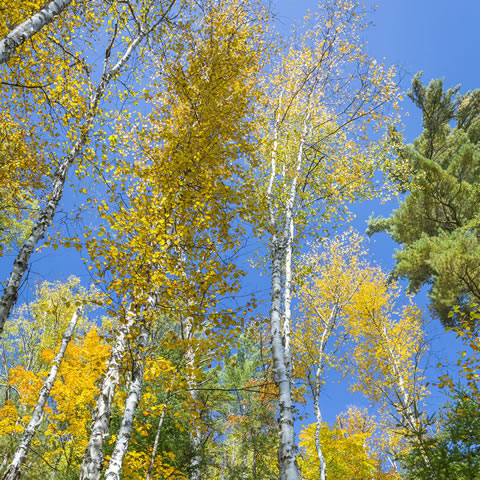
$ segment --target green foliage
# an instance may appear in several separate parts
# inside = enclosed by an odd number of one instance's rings
[[[386,231],[403,247],[396,255],[395,277],[408,278],[412,292],[426,284],[431,285],[430,294],[432,311],[447,325],[455,323],[458,316],[449,317],[448,313],[455,303],[461,306],[461,311],[467,310],[470,302],[480,300],[480,245],[479,241],[480,207],[480,89],[463,95],[458,94],[459,87],[444,91],[442,80],[432,80],[426,88],[421,82],[421,74],[416,74],[409,96],[423,114],[423,131],[413,144],[404,148],[402,153],[410,163],[409,193],[405,200],[389,219],[376,218],[369,221],[369,232]]]
[[[217,435],[208,452],[210,466],[205,478],[235,480],[278,479],[278,471],[276,463],[276,451],[278,447],[276,414],[274,405],[277,395],[270,370],[265,363],[266,343],[260,328],[251,326],[238,340],[235,351],[231,351],[219,376],[217,385],[221,390],[214,394],[216,398],[216,429]]]
[[[480,419],[478,403],[472,399],[469,391],[457,390],[450,402],[445,405],[439,417],[440,427],[437,434],[424,440],[421,445],[417,441],[409,452],[401,457],[400,461],[403,468],[405,480],[429,480],[433,478],[437,480],[475,480],[480,478]]]

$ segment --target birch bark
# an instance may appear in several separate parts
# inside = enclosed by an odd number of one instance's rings
[[[97,87],[90,96],[88,109],[85,121],[78,129],[81,133],[78,139],[73,145],[68,154],[61,160],[56,168],[53,176],[54,180],[52,191],[44,208],[40,213],[31,233],[20,249],[16,258],[3,295],[0,300],[0,334],[2,334],[4,325],[10,314],[17,299],[19,286],[27,268],[31,256],[38,242],[42,239],[56,212],[58,204],[63,195],[64,185],[70,167],[81,153],[90,136],[94,119],[98,111],[98,105],[105,93],[107,87],[111,81],[123,68],[140,42],[164,20],[166,13],[156,24],[147,29],[141,28],[135,37],[129,44],[121,57],[112,68],[108,68],[106,57],[102,76]],[[175,1],[173,0],[170,9]]]
[[[199,425],[197,419],[195,419],[190,430],[190,438],[193,454],[190,461],[190,467],[191,471],[190,476],[190,480],[201,480],[201,458],[200,451],[202,443],[202,433]],[[185,358],[188,375],[187,383],[192,401],[194,406],[198,405],[198,401],[197,382],[195,376],[195,351],[192,346],[191,342],[188,342]],[[185,320],[184,336],[187,340],[193,338],[193,322],[191,318]]]
[[[134,315],[127,315],[127,322],[120,326],[107,366],[101,389],[98,397],[88,444],[82,460],[80,476],[80,480],[99,480],[104,466],[104,454],[103,452],[104,442],[108,435],[110,425],[112,404],[116,388],[119,382],[119,371],[126,344],[126,338],[130,331],[135,319]]]
[[[59,350],[53,360],[49,374],[39,394],[39,397],[30,420],[23,434],[19,445],[15,453],[12,461],[3,475],[2,480],[18,480],[21,476],[21,468],[26,458],[33,437],[43,417],[43,410],[49,396],[57,375],[60,366],[64,357],[66,349],[71,339],[80,315],[82,314],[82,308],[78,307],[75,311],[61,341]]]
[[[411,396],[405,386],[405,380],[402,374],[399,361],[392,347],[392,341],[389,336],[385,326],[381,326],[381,333],[387,353],[390,358],[392,374],[398,389],[395,393],[399,404],[392,398],[392,402],[401,418],[406,422],[410,431],[416,438],[419,444],[422,458],[426,467],[432,472],[434,480],[440,478],[438,473],[434,465],[429,458],[428,451],[424,445],[424,440],[421,431],[422,431],[420,417],[414,413],[418,410],[411,407],[416,403],[416,399]]]
[[[315,443],[316,451],[319,462],[319,474],[320,480],[326,480],[326,463],[324,458],[320,440],[320,431],[323,420],[320,407],[320,396],[322,381],[322,375],[324,370],[323,357],[328,339],[329,336],[332,330],[336,319],[333,311],[324,324],[324,326],[319,347],[320,358],[315,373],[315,382],[312,390],[314,402],[314,411],[317,422],[315,430]]]
[[[290,346],[291,342],[291,308],[292,254],[294,238],[294,229],[295,219],[294,210],[297,197],[297,188],[298,180],[303,164],[303,150],[309,128],[309,114],[307,113],[304,123],[295,163],[295,173],[291,181],[288,196],[284,210],[284,221],[279,233],[273,233],[270,241],[271,263],[271,282],[272,292],[271,297],[270,328],[274,378],[279,390],[279,422],[280,426],[279,471],[281,480],[296,480],[300,478],[296,461],[297,451],[294,428],[292,392],[293,378]],[[276,164],[279,132],[279,121],[277,116],[274,129],[274,140],[271,157],[271,165],[270,178],[267,194],[267,201],[270,212],[270,224],[274,232],[278,229],[274,206],[273,189],[277,168]]]
[[[72,0],[53,0],[47,4],[37,13],[32,16],[10,31],[5,37],[0,40],[0,63],[7,62],[15,52],[17,48],[27,41],[35,34],[41,30],[44,26],[53,21],[55,17],[68,7],[72,2]]]
[[[116,438],[115,445],[105,475],[105,480],[120,480],[121,471],[125,455],[126,455],[133,427],[134,420],[136,412],[141,396],[141,391],[143,383],[143,379],[146,351],[148,344],[149,331],[146,325],[142,321],[141,331],[138,339],[136,354],[133,361],[132,370],[132,379],[125,405],[124,411],[120,428]]]

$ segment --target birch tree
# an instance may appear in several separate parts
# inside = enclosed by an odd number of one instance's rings
[[[360,235],[353,233],[324,242],[322,247],[316,246],[311,254],[307,255],[302,266],[303,279],[298,289],[302,315],[295,324],[296,376],[309,386],[312,394],[317,421],[314,436],[317,453],[320,478],[326,478],[328,471],[321,442],[321,430],[324,424],[321,414],[321,389],[325,383],[328,367],[343,368],[351,378],[358,380],[351,388],[362,392],[374,405],[379,405],[383,416],[394,416],[384,426],[394,438],[406,437],[413,434],[419,435],[424,427],[421,411],[421,402],[426,393],[421,372],[421,360],[425,347],[422,328],[421,311],[413,304],[396,311],[401,292],[399,285],[389,281],[379,267],[370,265]],[[402,425],[401,429],[395,429],[394,425]]]
[[[53,0],[45,5],[36,13],[18,25],[9,27],[12,30],[0,40],[0,63],[7,62],[19,47],[28,40],[36,33],[40,31],[44,26],[53,21],[56,16],[62,13],[72,2],[72,0]],[[2,10],[6,10],[5,6]]]
[[[149,328],[144,324],[140,324],[140,332],[137,339],[137,348],[134,354],[132,365],[132,376],[127,397],[125,403],[121,424],[115,440],[115,444],[105,474],[105,480],[119,480],[124,458],[126,454],[132,432],[133,424],[136,412],[141,396],[141,392],[143,381],[145,359],[149,338]]]
[[[233,322],[230,314],[217,309],[218,298],[237,290],[239,273],[234,264],[223,257],[236,247],[238,240],[235,235],[241,228],[234,225],[245,194],[241,181],[243,170],[237,163],[238,157],[252,156],[253,102],[259,94],[255,83],[262,60],[263,13],[250,11],[248,3],[233,1],[205,3],[201,17],[192,22],[196,28],[179,30],[171,41],[177,46],[170,51],[160,51],[156,58],[158,73],[156,92],[150,116],[125,122],[117,131],[118,159],[110,181],[107,201],[97,202],[101,225],[96,234],[89,232],[87,245],[94,267],[111,294],[109,308],[112,314],[121,313],[122,304],[130,304],[150,328],[153,318],[163,317],[177,326],[186,318],[191,319],[191,332],[204,328],[205,323],[228,329]],[[114,477],[119,475],[128,446],[132,419],[138,400],[141,373],[139,364],[124,419],[122,439],[105,474]],[[100,442],[107,428],[105,421],[91,441],[89,457],[101,468]],[[107,397],[104,406],[97,411],[108,417]],[[154,312],[149,304],[152,294],[157,299]]]
[[[320,436],[323,425],[321,391],[326,382],[329,367],[336,367],[343,352],[344,337],[346,332],[346,315],[352,302],[356,302],[364,283],[368,281],[366,253],[362,246],[361,237],[353,231],[340,237],[335,237],[321,245],[314,246],[311,252],[304,257],[300,269],[302,273],[302,280],[297,288],[301,315],[293,322],[294,328],[292,338],[295,366],[294,374],[298,381],[306,385],[313,400],[314,412],[317,420],[314,433],[315,447],[318,460],[318,475],[321,480],[325,480],[328,473]]]
[[[372,403],[379,406],[381,412],[390,417],[389,427],[392,431],[392,436],[403,437],[403,441],[392,448],[398,451],[408,445],[408,437],[413,438],[422,445],[427,426],[423,402],[428,392],[425,386],[422,359],[426,351],[421,310],[414,304],[398,307],[400,287],[377,267],[370,271],[369,280],[364,285],[361,294],[348,306],[352,310],[347,313],[351,319],[348,323],[348,331],[355,343],[350,359],[356,381],[353,386],[353,390],[362,392]],[[432,465],[424,448],[424,461],[428,468]],[[432,469],[433,478],[438,478],[438,474]]]
[[[299,475],[296,460],[297,449],[295,441],[292,393],[291,308],[293,262],[299,239],[311,233],[321,234],[333,222],[343,220],[348,202],[373,195],[373,174],[385,161],[385,149],[369,136],[390,121],[383,112],[385,107],[397,98],[394,69],[387,69],[366,55],[357,34],[364,28],[364,13],[357,2],[328,0],[322,3],[311,27],[299,41],[294,40],[280,57],[272,75],[265,80],[268,97],[266,129],[261,132],[263,160],[257,199],[263,207],[263,231],[270,258],[271,293],[270,331],[275,380],[279,389],[279,417],[280,439],[279,462],[281,479],[298,479]]]
[[[19,445],[10,464],[7,468],[2,478],[4,480],[18,480],[21,475],[21,468],[26,459],[30,444],[35,433],[42,419],[44,408],[56,378],[58,370],[65,354],[66,349],[71,339],[79,317],[82,313],[82,308],[78,307],[75,311],[61,341],[59,349],[54,359],[48,376],[40,392],[37,403],[34,409],[30,420],[24,431]]]
[[[135,317],[131,314],[127,316],[126,321],[118,326],[118,332],[114,338],[114,342],[103,379],[100,391],[97,400],[93,418],[91,430],[88,442],[82,461],[80,476],[80,480],[98,480],[104,468],[104,443],[109,434],[110,429],[111,411],[113,400],[117,386],[119,382],[120,370],[126,346],[126,338],[130,333],[135,321]]]
[[[72,29],[79,25],[79,30],[85,29],[88,36],[112,15],[116,21],[115,26],[107,26],[106,32],[110,39],[106,48],[101,75],[96,83],[91,78],[91,68],[81,52],[65,50],[62,44],[45,33],[45,38],[38,40],[36,54],[53,66],[50,72],[39,76],[34,80],[41,83],[54,76],[52,92],[39,87],[44,97],[34,91],[27,102],[37,102],[36,111],[46,138],[54,139],[60,135],[56,125],[59,121],[67,132],[61,131],[66,142],[60,147],[55,139],[49,149],[47,140],[43,142],[46,154],[52,157],[52,169],[50,190],[33,223],[30,234],[21,247],[17,255],[0,301],[0,333],[17,299],[19,286],[28,267],[30,258],[52,221],[63,194],[65,182],[72,164],[82,155],[92,158],[92,151],[85,153],[96,121],[103,116],[100,106],[106,95],[110,95],[110,85],[126,67],[133,53],[145,39],[160,30],[160,26],[166,22],[176,2],[165,3],[151,2],[138,11],[128,2],[122,6],[115,3],[109,8],[88,10],[88,16],[79,22],[75,15],[65,21],[60,33],[68,38],[64,41],[68,45]],[[18,63],[10,74],[4,76],[3,87],[0,97],[0,102],[8,101],[9,109],[20,117],[24,112],[33,110],[32,104],[25,102],[23,90],[31,83],[17,68],[31,67],[30,62],[35,62],[34,58]],[[60,103],[60,117],[52,125],[50,106],[56,102]],[[124,41],[114,48],[115,38],[124,34]],[[74,61],[71,73],[64,57]],[[48,51],[50,42],[62,53]]]

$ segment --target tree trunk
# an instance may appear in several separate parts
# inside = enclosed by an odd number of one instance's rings
[[[299,474],[296,461],[297,451],[295,439],[293,415],[293,405],[291,395],[291,380],[287,369],[282,334],[282,268],[285,255],[285,247],[279,246],[274,236],[271,243],[272,267],[271,277],[272,287],[270,321],[271,346],[273,361],[274,380],[279,390],[279,415],[280,435],[279,456],[278,460],[281,480],[299,480]]]
[[[285,359],[286,363],[287,371],[291,381],[293,378],[293,372],[291,356],[291,324],[292,320],[291,315],[292,285],[292,260],[293,250],[294,226],[293,215],[291,215],[288,227],[288,236],[285,255],[285,275],[284,298],[284,315],[283,330],[282,334],[284,338]]]
[[[21,467],[25,460],[33,437],[43,417],[43,410],[49,396],[57,375],[60,366],[65,354],[66,349],[71,339],[79,317],[82,312],[82,308],[78,307],[75,311],[61,341],[59,350],[54,359],[48,376],[39,394],[39,397],[30,420],[26,428],[23,433],[20,443],[14,455],[14,457],[3,476],[1,480],[16,480],[20,479],[21,473]]]
[[[200,451],[202,443],[202,434],[200,426],[195,418],[191,426],[189,434],[193,453],[190,463],[190,480],[201,480],[201,458]],[[189,341],[185,355],[187,371],[187,383],[193,405],[197,407],[198,401],[197,382],[195,376],[195,352],[190,342]],[[193,339],[193,320],[188,318],[185,322],[184,335],[187,341]]]
[[[138,338],[137,348],[132,367],[132,380],[130,385],[128,397],[125,402],[125,406],[121,424],[119,431],[117,435],[115,445],[105,475],[105,480],[120,480],[120,476],[124,458],[127,452],[128,447],[133,427],[134,420],[139,401],[140,401],[143,382],[144,366],[146,353],[146,349],[148,344],[149,331],[146,325],[142,324],[140,334]]]
[[[0,64],[8,61],[18,47],[24,43],[49,23],[72,3],[72,0],[53,0],[42,8],[39,12],[35,14],[11,30],[4,38],[0,40]]]
[[[78,140],[73,145],[69,153],[58,163],[54,175],[53,189],[44,208],[40,213],[31,233],[20,249],[16,258],[9,278],[0,302],[0,335],[17,299],[19,287],[24,274],[27,269],[30,258],[36,246],[53,220],[59,202],[63,195],[64,184],[70,167],[82,151],[88,139],[93,126],[93,121],[97,113],[99,101],[103,96],[108,85],[124,66],[135,49],[151,29],[147,31],[143,30],[130,42],[123,55],[112,68],[108,69],[106,62],[100,82],[91,95],[85,121],[77,130],[81,132]]]
[[[104,466],[104,456],[103,451],[104,441],[108,437],[111,417],[111,408],[116,388],[119,382],[119,371],[125,349],[126,342],[126,338],[130,331],[135,319],[135,315],[127,314],[127,320],[126,324],[120,326],[107,366],[102,385],[98,398],[93,420],[92,428],[87,446],[82,461],[80,476],[80,480],[99,480]]]
[[[326,465],[322,450],[320,439],[320,431],[323,421],[320,406],[320,377],[322,368],[320,364],[317,369],[316,382],[315,389],[316,387],[316,392],[314,396],[314,410],[317,421],[315,431],[315,443],[316,451],[319,462],[319,480],[326,480]]]

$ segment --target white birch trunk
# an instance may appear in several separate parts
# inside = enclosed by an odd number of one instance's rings
[[[322,377],[324,370],[324,361],[323,357],[329,337],[336,322],[335,307],[326,319],[323,317],[322,312],[318,312],[319,319],[321,319],[323,326],[319,347],[319,359],[315,374],[315,381],[312,390],[312,394],[314,402],[314,412],[316,417],[315,440],[315,445],[318,461],[319,459],[319,476],[320,480],[326,480],[326,463],[324,458],[320,440],[320,431],[323,421],[320,406],[320,397],[322,382]]]
[[[282,332],[284,339],[285,356],[287,371],[291,381],[293,380],[293,373],[291,355],[291,324],[292,320],[291,311],[292,289],[292,258],[293,250],[294,228],[294,220],[292,215],[289,222],[288,229],[288,235],[286,247],[285,264],[285,275],[284,298],[284,313],[283,332]]]
[[[270,243],[270,249],[272,258],[271,283],[272,287],[270,321],[271,346],[272,350],[274,379],[279,389],[279,421],[280,426],[279,471],[281,480],[296,480],[300,478],[296,460],[297,450],[294,429],[292,390],[292,371],[290,346],[291,312],[291,278],[292,253],[294,237],[294,209],[296,200],[298,179],[303,165],[303,149],[308,131],[309,113],[307,113],[303,128],[302,136],[298,149],[295,167],[295,175],[291,182],[289,195],[284,209],[285,213],[285,222],[280,237],[273,233]],[[273,202],[271,197],[276,169],[276,153],[278,134],[277,124],[274,131],[274,143],[271,162],[271,173],[267,196],[272,227],[278,227],[274,218]],[[282,322],[282,269],[285,269],[285,283],[283,291],[284,310],[283,325]]]
[[[190,463],[190,467],[191,471],[190,476],[190,480],[201,480],[201,457],[200,452],[202,441],[202,434],[200,426],[195,419],[190,429],[190,438],[193,454]],[[187,384],[192,400],[193,405],[197,406],[198,402],[197,382],[195,376],[195,352],[189,341],[185,355],[187,371]],[[185,319],[184,335],[187,341],[193,337],[193,323],[192,319]]]
[[[103,74],[97,87],[91,94],[85,121],[78,129],[81,133],[69,152],[59,163],[53,176],[54,180],[52,191],[44,208],[40,213],[31,233],[20,249],[16,258],[9,278],[0,302],[0,335],[17,299],[19,287],[24,274],[27,269],[30,258],[36,246],[53,220],[59,202],[63,195],[64,184],[70,167],[80,154],[88,140],[93,126],[93,121],[97,113],[98,105],[105,92],[106,88],[110,82],[120,71],[125,65],[136,47],[153,28],[147,31],[141,30],[127,47],[123,55],[112,68],[108,69],[105,61]]]
[[[401,372],[399,362],[391,345],[391,341],[386,330],[385,326],[381,326],[381,334],[384,340],[387,351],[390,358],[392,372],[398,389],[395,393],[400,403],[397,407],[397,412],[407,424],[410,430],[415,436],[420,445],[421,455],[426,467],[433,473],[435,479],[439,478],[438,472],[431,461],[425,448],[422,436],[418,433],[421,427],[419,418],[412,407],[411,397],[405,386],[405,381]]]
[[[143,383],[143,379],[146,350],[148,343],[149,331],[145,324],[142,324],[140,334],[138,338],[137,349],[132,368],[132,379],[125,405],[124,411],[120,428],[116,438],[115,445],[105,475],[105,480],[120,480],[121,472],[125,455],[126,455],[133,427],[134,420],[136,412],[141,396],[141,391]]]
[[[111,417],[111,411],[114,394],[119,382],[119,371],[126,344],[126,338],[130,331],[135,319],[135,315],[127,315],[127,324],[121,325],[109,358],[106,371],[96,405],[89,441],[83,457],[80,475],[80,480],[99,480],[104,466],[104,454],[103,450],[105,439],[108,437]]]
[[[0,63],[7,62],[11,57],[19,46],[23,44],[46,25],[54,20],[54,18],[69,6],[73,0],[53,0],[47,4],[38,12],[11,30],[5,37],[0,40]]]
[[[33,437],[42,420],[44,407],[49,396],[57,375],[58,370],[64,357],[66,349],[71,339],[77,323],[78,319],[82,312],[82,308],[78,307],[75,311],[61,341],[59,351],[55,356],[48,376],[41,390],[31,418],[22,435],[20,443],[14,455],[14,457],[3,476],[1,480],[16,480],[20,479],[21,473],[21,468],[25,460]]]
[[[318,365],[317,369],[316,374],[315,394],[313,395],[314,401],[314,410],[317,422],[315,430],[315,443],[316,451],[319,462],[319,476],[320,480],[326,480],[326,465],[322,450],[320,439],[320,431],[323,421],[320,406],[321,375],[323,370],[321,365]]]
[[[285,254],[285,248],[279,245],[274,235],[271,246],[272,264],[271,281],[272,287],[270,321],[271,348],[272,352],[274,380],[279,390],[279,411],[280,441],[278,458],[280,475],[280,480],[299,480],[299,475],[296,461],[297,451],[295,439],[293,413],[293,404],[291,394],[291,381],[288,373],[284,350],[282,331],[282,270]]]

